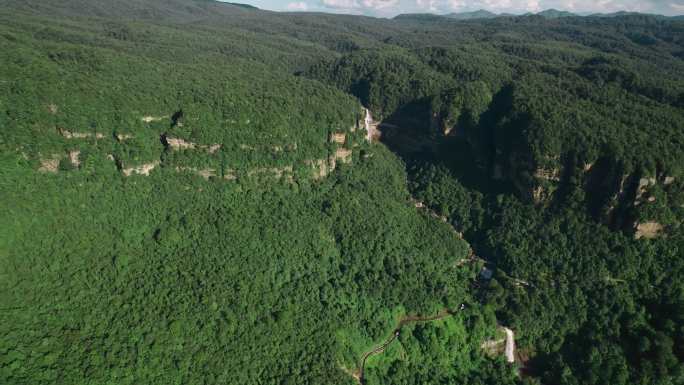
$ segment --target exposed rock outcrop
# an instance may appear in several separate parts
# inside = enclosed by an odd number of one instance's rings
[[[223,178],[226,180],[232,181],[237,179],[237,174],[236,170],[232,169],[226,169],[225,171],[224,169],[224,174]]]
[[[342,145],[345,143],[346,137],[346,133],[340,132],[332,132],[329,139],[330,143],[334,143]]]
[[[40,166],[38,170],[39,172],[48,173],[57,173],[59,169],[59,165],[62,158],[59,154],[54,154],[48,158],[40,159]]]
[[[146,123],[149,123],[161,121],[169,117],[167,116],[161,116],[157,117],[153,116],[145,116],[141,118],[141,122],[142,121]]]
[[[58,132],[66,139],[85,139],[90,138],[101,139],[106,138],[104,134],[97,132],[73,132],[62,128],[58,128]]]
[[[312,167],[312,175],[314,179],[321,179],[327,176],[331,172],[334,167],[331,168],[328,160],[324,159],[319,159],[315,160],[306,160],[304,163]]]
[[[185,141],[184,139],[171,137],[167,136],[164,136],[165,144],[171,148],[171,149],[176,150],[194,149],[198,146],[193,142]]]
[[[561,176],[560,168],[541,168],[541,167],[536,170],[534,175],[538,179],[556,182],[560,182]]]
[[[636,205],[640,204],[642,202],[642,198],[649,188],[651,186],[656,186],[657,182],[656,178],[650,177],[648,178],[640,178],[638,184],[634,201]]]
[[[126,177],[136,174],[147,176],[149,176],[149,173],[160,164],[159,160],[154,162],[148,163],[137,166],[125,168],[122,169],[122,172]]]
[[[650,221],[651,222],[637,223],[635,226],[635,233],[634,238],[637,239],[645,238],[648,239],[653,239],[658,237],[662,235],[664,231],[664,226],[658,222]]]
[[[190,150],[198,149],[199,150],[203,150],[210,154],[214,154],[215,153],[222,148],[222,144],[217,144],[205,145],[197,144],[193,142],[187,141],[181,138],[172,137],[165,134],[160,137],[162,142],[166,147],[175,151]]]
[[[72,165],[77,168],[79,167],[81,163],[79,158],[80,156],[80,151],[78,150],[73,150],[69,152],[69,158]]]
[[[127,140],[133,138],[133,135],[131,134],[125,134],[117,133],[115,136],[115,137],[118,142],[122,142]]]
[[[352,150],[351,150],[344,148],[337,148],[335,152],[334,159],[342,163],[350,163],[352,159]]]

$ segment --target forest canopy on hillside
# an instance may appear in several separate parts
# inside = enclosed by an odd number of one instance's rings
[[[409,14],[392,20],[344,15],[269,12],[241,5],[203,0],[66,0],[57,2],[0,0],[0,327],[0,383],[15,384],[516,384],[684,384],[684,20],[646,15],[547,18],[539,15],[466,20]],[[504,330],[515,332],[515,363],[506,362]],[[375,139],[367,140],[368,127],[379,127]]]

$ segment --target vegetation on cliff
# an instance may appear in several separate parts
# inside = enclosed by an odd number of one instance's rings
[[[106,384],[235,383],[352,384],[359,357],[388,336],[403,316],[426,316],[464,307],[463,311],[433,322],[407,325],[386,352],[371,357],[364,373],[367,384],[449,383],[496,384],[674,384],[684,382],[684,248],[681,222],[684,215],[684,22],[635,14],[610,18],[526,17],[463,21],[419,16],[387,20],[337,15],[275,13],[205,0],[56,2],[0,0],[0,195],[0,382],[14,384],[99,383]],[[521,349],[516,366],[486,355],[482,342],[496,337],[497,323],[514,329]],[[364,106],[380,121],[382,145],[364,140]]]

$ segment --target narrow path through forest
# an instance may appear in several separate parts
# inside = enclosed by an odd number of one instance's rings
[[[367,359],[374,355],[384,352],[389,345],[396,340],[400,333],[402,327],[408,324],[422,322],[426,322],[438,320],[454,315],[457,312],[447,309],[446,309],[433,316],[405,316],[400,319],[397,325],[394,329],[392,335],[381,344],[366,352],[362,355],[358,369],[354,376],[358,381],[362,385],[364,384],[364,372]],[[461,305],[461,309],[463,309],[463,305]]]
[[[364,385],[364,374],[367,361],[372,356],[383,353],[399,336],[403,326],[413,323],[436,321],[454,315],[457,311],[445,309],[435,315],[431,316],[405,316],[401,318],[390,336],[380,344],[367,351],[361,356],[357,369],[353,372],[342,368],[349,374],[357,380],[360,385]],[[379,137],[377,130],[377,122],[374,122],[369,109],[365,108],[364,124],[367,134],[367,139],[370,143],[375,138]],[[509,329],[505,327],[506,339],[505,354],[508,362],[514,362],[514,355],[515,349],[513,332]],[[422,202],[412,197],[411,201],[416,208],[425,210],[430,216],[445,223],[449,223],[448,219],[444,216],[440,215]],[[463,239],[463,234],[459,232],[452,226],[453,232],[458,238]],[[478,259],[470,247],[468,259]],[[459,310],[463,310],[464,306],[462,303]]]

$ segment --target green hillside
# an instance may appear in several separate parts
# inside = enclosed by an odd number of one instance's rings
[[[684,266],[682,222],[684,207],[684,21],[636,14],[606,17],[514,17],[462,20],[409,14],[392,20],[346,15],[275,13],[244,5],[203,0],[37,1],[0,0],[0,285],[0,384],[675,384],[684,382]],[[515,331],[515,363],[506,362],[504,330]],[[379,128],[379,140],[367,140],[368,123]]]

